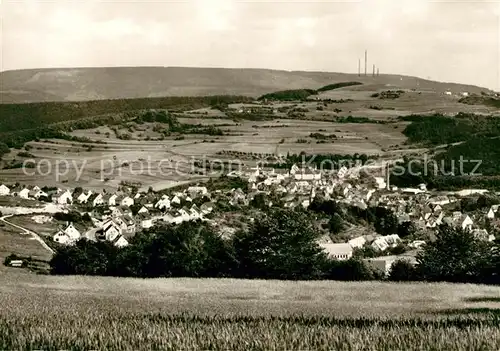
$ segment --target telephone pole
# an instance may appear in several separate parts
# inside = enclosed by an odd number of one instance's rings
[[[373,71],[372,76],[375,77],[375,64],[373,64]]]
[[[361,73],[361,62],[359,57],[358,59],[358,77],[360,77]]]

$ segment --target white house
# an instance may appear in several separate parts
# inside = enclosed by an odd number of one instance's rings
[[[126,214],[121,218],[119,219],[123,222],[124,228],[123,230],[128,232],[130,233],[134,233],[136,229],[136,225],[134,219],[131,214]],[[141,215],[139,216],[143,216],[145,215]]]
[[[189,213],[189,212],[184,209],[180,209],[179,211],[179,215],[182,217],[183,221],[189,221],[191,218],[190,214]]]
[[[40,190],[36,191],[33,195],[33,196],[35,199],[39,199],[41,197],[48,197],[48,194],[42,191],[43,190]]]
[[[70,223],[64,231],[64,233],[68,235],[68,237],[72,240],[76,240],[80,239],[81,235],[81,233],[74,227],[72,223]]]
[[[303,199],[301,203],[301,204],[303,208],[308,208],[310,205],[310,199]]]
[[[489,192],[488,190],[484,189],[465,189],[455,192],[455,195],[462,196],[460,197],[475,195],[473,194],[478,194],[482,195]]]
[[[144,206],[142,206],[138,212],[138,214],[145,214],[149,213],[149,210]]]
[[[134,205],[134,199],[133,199],[130,197],[126,196],[126,197],[122,199],[120,205],[124,207],[129,207],[133,205]]]
[[[374,248],[380,251],[384,251],[390,247],[394,247],[398,245],[401,241],[401,240],[397,234],[393,234],[391,235],[383,236],[378,238],[373,241],[372,246]]]
[[[320,243],[319,246],[327,253],[330,258],[333,258],[337,260],[347,260],[351,258],[353,253],[353,249],[351,245],[347,243]]]
[[[53,237],[53,241],[57,242],[64,245],[68,245],[68,244],[72,243],[72,242],[68,235],[62,231],[58,231]]]
[[[471,230],[474,223],[473,222],[469,215],[463,215],[458,219],[457,223],[462,229],[467,230]]]
[[[114,222],[122,231],[127,230],[128,225],[126,221],[124,220],[124,216],[120,217],[118,217],[114,218]]]
[[[421,193],[426,192],[420,189],[414,188],[403,188],[402,187],[401,192],[406,193],[410,193],[415,195]]]
[[[418,249],[422,247],[426,244],[426,242],[422,240],[415,240],[408,244],[409,247],[416,249]]]
[[[189,211],[190,217],[193,220],[200,219],[201,217],[201,215],[198,209],[197,209],[194,204],[190,209]]]
[[[163,220],[169,222],[169,223],[178,224],[182,223],[184,221],[184,217],[180,214],[173,216],[168,215],[163,217]]]
[[[120,247],[118,248],[124,247],[128,245],[128,241],[124,238],[121,232],[121,228],[112,220],[108,220],[108,221],[104,223],[103,227],[96,232],[96,240],[105,240],[111,242],[115,246]]]
[[[120,236],[121,236],[122,232],[121,228],[112,220],[109,220],[103,224],[103,226],[96,236],[96,238],[103,240],[111,241],[112,242]]]
[[[169,223],[176,223],[175,217],[170,214],[167,213],[167,214],[162,217],[161,218],[162,221]]]
[[[108,205],[111,206],[116,206],[116,200],[118,196],[115,194],[113,194],[108,200]]]
[[[446,205],[452,202],[451,201],[447,196],[439,196],[429,199],[428,204],[433,205]]]
[[[95,207],[99,206],[104,205],[104,196],[103,198],[102,194],[98,194],[93,200],[92,202],[92,206]]]
[[[387,185],[384,178],[382,177],[374,177],[376,184],[376,185],[378,189],[384,189],[388,186]]]
[[[74,224],[69,224],[65,230],[61,230],[56,233],[53,237],[53,240],[61,244],[68,245],[73,243],[79,239],[80,239],[81,235],[79,231],[72,225]]]
[[[348,173],[348,169],[344,166],[342,166],[339,170],[337,174],[338,177],[340,178],[344,178]]]
[[[66,191],[53,197],[53,202],[58,203],[56,204],[62,205],[71,204],[73,201],[72,195],[70,191],[68,190],[66,190]]]
[[[25,188],[21,190],[18,194],[19,197],[23,199],[27,199],[29,198],[29,194],[30,190],[27,188]]]
[[[202,204],[200,207],[201,213],[204,215],[208,214],[212,212],[214,207],[214,204],[210,202],[209,202]]]
[[[351,245],[352,248],[361,248],[365,245],[366,241],[366,240],[363,236],[359,236],[359,237],[354,238],[348,241],[348,244]]]
[[[118,241],[117,239],[114,243],[114,245],[120,248],[127,246],[128,246],[129,243],[128,242],[123,236],[119,236]]]
[[[495,217],[495,215],[498,211],[499,205],[492,205],[487,214],[487,218],[490,219],[494,219]]]
[[[123,214],[123,213],[119,208],[115,207],[110,207],[111,213],[112,214],[110,214],[112,218],[118,218],[124,215]]]
[[[164,195],[154,206],[156,208],[160,210],[167,209],[168,209],[172,206],[170,206],[170,201],[168,197],[169,196]]]
[[[187,191],[190,195],[192,198],[196,198],[198,196],[203,196],[207,194],[208,192],[207,188],[206,187],[198,186],[190,186],[192,187],[188,187]]]
[[[153,227],[153,220],[150,218],[146,219],[145,219],[141,221],[141,226],[143,229],[147,229]]]
[[[176,195],[172,198],[171,203],[180,204],[181,204],[181,200],[179,196],[177,195]]]
[[[86,194],[82,192],[77,198],[78,203],[82,204],[87,203],[88,200],[92,194],[92,191],[89,190]]]
[[[0,184],[0,196],[5,196],[10,194],[10,188],[2,184],[1,186]]]

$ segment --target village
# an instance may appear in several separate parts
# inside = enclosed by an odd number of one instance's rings
[[[484,190],[464,190],[456,192],[440,193],[428,191],[424,183],[415,188],[398,188],[389,184],[389,177],[379,173],[375,176],[366,173],[359,167],[349,168],[343,167],[336,171],[322,171],[306,165],[294,165],[289,169],[256,166],[247,170],[233,171],[225,175],[228,179],[233,178],[247,184],[246,188],[217,189],[212,190],[201,184],[167,192],[140,192],[133,188],[124,186],[114,193],[94,192],[80,188],[68,189],[12,186],[0,185],[0,197],[10,196],[29,201],[47,202],[59,206],[66,213],[76,212],[88,219],[86,226],[66,221],[52,237],[52,241],[61,245],[71,245],[82,238],[94,241],[108,241],[119,247],[127,246],[136,232],[149,229],[158,224],[179,224],[186,221],[206,221],[214,225],[220,224],[219,208],[236,206],[240,209],[249,206],[258,194],[264,194],[265,207],[281,206],[291,209],[297,207],[308,208],[315,199],[332,200],[364,210],[370,207],[383,207],[389,209],[397,216],[398,224],[410,222],[419,230],[430,233],[442,223],[472,231],[476,237],[490,241],[496,237],[487,231],[500,227],[499,205],[492,205],[479,213],[466,213],[448,209],[462,199],[488,193]],[[369,247],[379,253],[377,257],[365,259],[374,266],[388,273],[392,263],[401,258],[405,258],[416,264],[415,254],[426,241],[399,237],[397,233],[382,235],[372,232],[356,235],[354,230],[352,235],[342,243],[327,237],[318,242],[331,258],[346,260],[353,257],[354,251]],[[390,249],[403,244],[410,250],[398,255],[385,255]],[[53,220],[52,215],[45,214],[32,217],[38,223]]]

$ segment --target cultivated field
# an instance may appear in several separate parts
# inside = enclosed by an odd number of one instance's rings
[[[432,349],[439,350],[495,350],[500,347],[499,288],[482,286],[441,284],[393,284],[369,282],[350,283],[322,281],[318,282],[246,281],[228,279],[157,279],[149,280],[108,278],[36,276],[10,269],[0,276],[0,349],[204,349],[284,349],[380,350],[385,349],[412,350]]]
[[[303,151],[311,154],[318,153],[382,155],[387,151],[402,148],[406,137],[401,133],[406,123],[388,124],[358,123],[337,123],[322,121],[310,121],[284,118],[267,121],[252,121],[244,120],[236,123],[231,120],[198,117],[180,119],[181,123],[199,124],[205,126],[218,126],[225,134],[221,136],[212,136],[200,134],[186,134],[180,139],[173,136],[159,140],[153,124],[140,125],[140,131],[132,132],[132,140],[120,140],[109,127],[73,131],[72,135],[91,139],[86,143],[54,139],[29,142],[29,157],[18,155],[15,151],[3,157],[6,162],[22,162],[29,159],[34,159],[34,169],[17,168],[0,170],[0,179],[5,182],[12,183],[38,184],[50,186],[74,187],[83,185],[88,189],[101,189],[114,190],[123,180],[141,183],[146,190],[151,185],[155,190],[188,182],[205,181],[207,177],[195,173],[194,160],[209,159],[236,160],[234,156],[222,156],[217,154],[226,151],[252,153],[265,153],[278,155],[297,154]],[[338,138],[323,144],[308,136],[312,133],[333,134]],[[56,166],[60,171],[60,177],[56,178]]]

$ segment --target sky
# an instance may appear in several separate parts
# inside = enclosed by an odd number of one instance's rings
[[[62,67],[147,66],[261,68],[356,73],[358,68],[358,58],[364,59],[364,49],[368,50],[369,72],[374,63],[382,73],[405,74],[441,81],[473,84],[500,91],[500,0],[454,1],[407,0],[281,1],[196,0],[186,1],[138,0],[132,1],[0,0],[1,32],[1,70]]]

